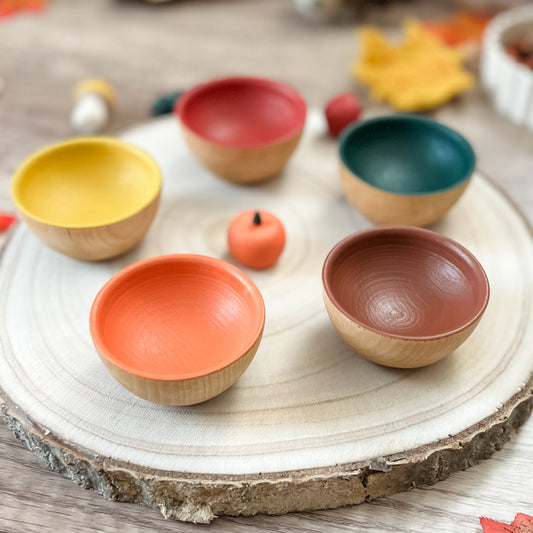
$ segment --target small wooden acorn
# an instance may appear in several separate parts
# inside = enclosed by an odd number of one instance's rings
[[[232,220],[228,230],[228,243],[230,252],[234,259],[244,266],[254,269],[265,269],[275,265],[284,248],[286,239],[284,227],[278,218],[268,211],[249,210],[240,214]]]

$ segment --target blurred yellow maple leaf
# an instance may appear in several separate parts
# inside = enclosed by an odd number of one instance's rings
[[[377,29],[371,27],[363,28],[360,33],[361,45],[361,57],[352,67],[352,74],[362,82],[370,87],[372,96],[377,99],[386,101],[399,111],[420,111],[432,109],[448,101],[455,96],[472,88],[475,84],[475,78],[463,68],[463,57],[460,51],[450,48],[415,20],[409,20],[404,23],[404,41],[396,45],[389,43],[384,35]]]

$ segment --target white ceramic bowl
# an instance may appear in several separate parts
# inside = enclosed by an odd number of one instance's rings
[[[496,109],[515,123],[520,125],[524,125],[533,130],[533,70],[515,60],[506,52],[505,45],[523,33],[525,29],[530,28],[533,32],[533,5],[526,5],[506,11],[495,17],[486,28],[483,41],[481,61],[481,78],[484,88],[488,91]]]

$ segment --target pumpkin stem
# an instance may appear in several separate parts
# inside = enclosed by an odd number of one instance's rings
[[[255,212],[253,220],[253,224],[256,225],[260,225],[261,223],[261,219],[260,214],[259,212]]]

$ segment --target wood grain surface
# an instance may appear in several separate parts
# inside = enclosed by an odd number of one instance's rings
[[[96,261],[103,260],[120,255],[135,246],[143,237],[150,226],[157,211],[159,200],[159,193],[144,209],[126,219],[111,224],[89,228],[69,228],[44,223],[31,217],[24,213],[20,213],[21,218],[41,241],[51,248],[61,253],[79,260]]]
[[[117,131],[145,119],[153,99],[160,94],[191,85],[217,75],[245,73],[276,77],[294,85],[312,105],[322,106],[334,93],[355,88],[346,72],[355,52],[353,24],[315,27],[302,22],[283,1],[180,2],[152,8],[136,2],[89,2],[56,0],[43,16],[21,16],[0,25],[0,76],[5,82],[0,98],[0,160],[2,205],[9,208],[8,179],[25,155],[44,144],[69,135],[70,89],[83,77],[102,75],[117,88],[120,103],[110,131]],[[359,506],[331,511],[268,517],[220,519],[210,527],[216,531],[348,531],[481,531],[477,517],[481,514],[509,522],[517,511],[533,513],[532,494],[533,488],[533,427],[531,419],[503,449],[486,461],[428,489],[421,489]],[[16,443],[6,426],[0,426],[0,531],[192,531],[196,526],[164,521],[157,511],[134,505],[110,502],[41,467],[30,453]],[[471,141],[478,156],[479,167],[496,179],[532,221],[533,217],[533,193],[531,181],[533,134],[512,125],[495,113],[479,90],[435,113],[436,118],[459,130]],[[361,14],[356,22],[371,20],[391,29],[405,13],[418,13],[422,16],[449,11],[450,5],[414,2],[408,5],[394,4]]]
[[[468,185],[469,180],[459,186],[434,194],[403,196],[387,191],[381,190],[370,185],[353,174],[344,164],[340,162],[339,171],[343,188],[348,199],[362,214],[374,223],[379,225],[396,224],[420,226],[427,226],[443,217],[461,196]]]
[[[230,182],[238,184],[251,184],[266,180],[278,174],[284,167],[297,146],[301,135],[298,134],[287,140],[274,146],[242,148],[219,146],[203,139],[187,128],[182,128],[184,136],[188,145],[195,156],[203,165],[214,173]]]

